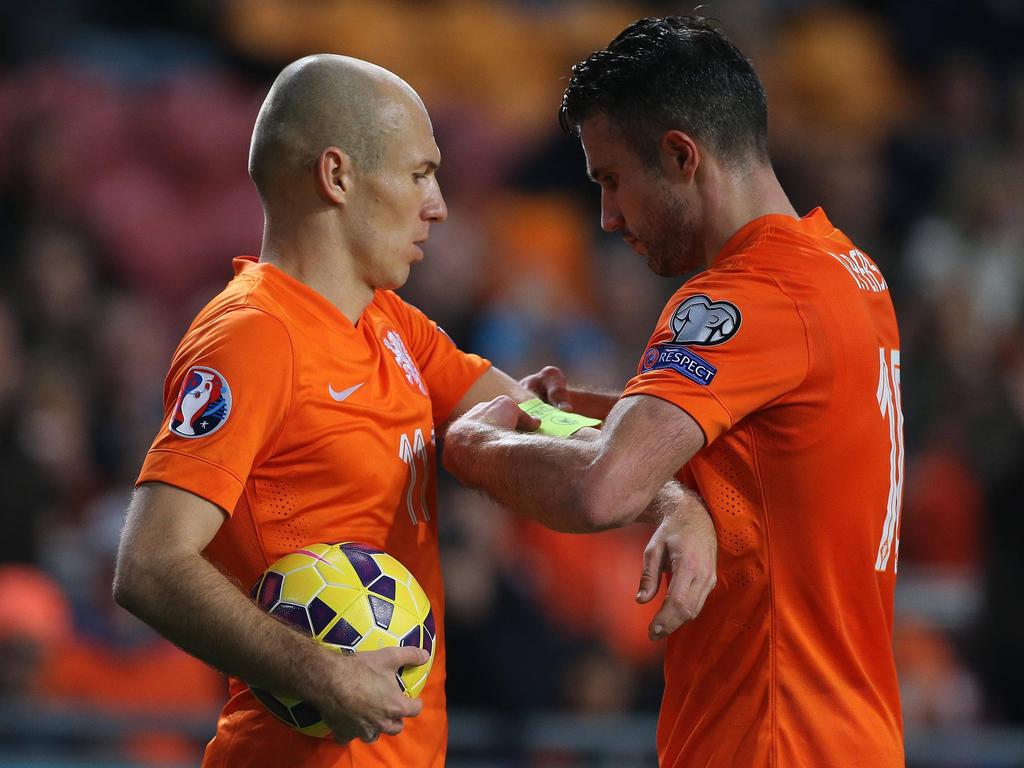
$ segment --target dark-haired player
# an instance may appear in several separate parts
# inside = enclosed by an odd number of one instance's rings
[[[576,443],[509,431],[516,423],[515,405],[505,397],[476,407],[452,426],[446,441],[445,463],[465,484],[485,490],[506,506],[548,518],[582,515],[603,523],[620,523],[637,515],[666,480],[676,476],[705,496],[719,539],[718,582],[699,617],[669,637],[658,739],[659,761],[668,766],[790,766],[888,768],[903,765],[902,728],[891,637],[903,464],[899,337],[887,285],[873,261],[829,222],[821,208],[799,217],[774,174],[767,150],[767,111],[764,91],[750,63],[713,25],[698,17],[671,17],[636,21],[607,46],[576,65],[561,108],[562,126],[581,137],[590,176],[602,188],[602,227],[620,233],[659,275],[680,276],[699,267],[707,269],[682,285],[665,308],[632,378],[596,442]]]

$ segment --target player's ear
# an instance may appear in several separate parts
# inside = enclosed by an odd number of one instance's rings
[[[336,147],[328,147],[317,157],[315,171],[318,193],[327,202],[339,205],[345,205],[352,186],[353,163],[350,156],[342,150]]]
[[[678,130],[669,130],[662,135],[659,146],[663,166],[669,174],[688,182],[692,181],[700,161],[700,151],[698,145],[690,135]]]

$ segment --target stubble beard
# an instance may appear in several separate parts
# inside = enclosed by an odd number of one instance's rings
[[[664,277],[672,277],[679,276],[698,268],[696,228],[690,214],[689,205],[682,201],[673,197],[667,191],[660,202],[659,208],[650,219],[651,225],[643,241],[647,251],[647,264],[654,273]]]

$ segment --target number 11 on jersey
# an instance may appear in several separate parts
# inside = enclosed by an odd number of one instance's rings
[[[403,495],[412,525],[418,525],[420,516],[425,522],[430,520],[427,499],[427,492],[430,468],[430,455],[433,451],[434,443],[434,434],[432,429],[429,450],[422,430],[416,429],[411,439],[407,434],[403,433],[400,438],[399,457],[408,465],[409,470]]]
[[[885,521],[875,563],[875,570],[882,572],[887,570],[891,558],[894,574],[897,568],[899,542],[898,538],[904,469],[903,423],[900,388],[900,351],[896,349],[887,352],[885,348],[879,348],[880,369],[876,397],[882,418],[887,422],[890,441],[890,480]]]

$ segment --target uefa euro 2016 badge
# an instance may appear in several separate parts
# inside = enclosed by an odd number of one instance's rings
[[[214,369],[200,366],[193,366],[186,373],[168,426],[171,431],[180,436],[188,438],[204,437],[219,429],[226,421],[230,413],[232,401],[230,389],[225,378]]]

